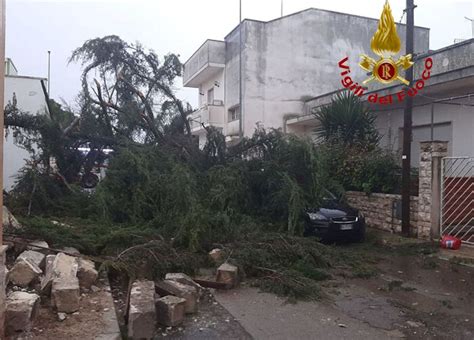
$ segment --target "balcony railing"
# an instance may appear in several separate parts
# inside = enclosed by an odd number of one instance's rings
[[[227,123],[226,130],[226,135],[229,136],[239,136],[240,128],[240,124],[239,119],[235,120],[234,120]]]
[[[225,64],[225,41],[208,40],[185,62],[184,66],[183,83],[185,87],[197,87],[204,81],[224,68]]]
[[[191,115],[190,120],[191,129],[193,134],[198,134],[204,131],[203,123],[205,127],[210,126],[214,126],[218,128],[223,128],[224,124],[224,106],[218,101],[214,101],[213,105],[208,104],[197,110]],[[215,106],[214,104],[219,104]]]

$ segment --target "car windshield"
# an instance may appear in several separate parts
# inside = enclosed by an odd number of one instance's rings
[[[328,201],[337,200],[337,196],[333,194],[333,193],[328,190],[324,188],[323,191],[323,200]]]

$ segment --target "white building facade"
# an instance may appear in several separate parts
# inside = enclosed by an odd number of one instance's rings
[[[47,79],[38,77],[20,76],[15,66],[11,60],[7,59],[5,62],[5,104],[12,102],[14,97],[16,98],[17,106],[19,110],[33,114],[44,114],[48,112],[47,99],[46,93]],[[4,172],[3,176],[4,186],[4,190],[10,191],[14,185],[16,176],[18,172],[26,163],[26,161],[30,156],[28,152],[14,144],[13,137],[10,133],[4,140]]]
[[[242,119],[242,135],[252,136],[256,128],[278,128],[298,133],[308,128],[299,126],[291,127],[286,124],[288,120],[305,114],[305,104],[308,99],[318,95],[341,89],[338,63],[340,59],[347,56],[354,61],[358,61],[360,54],[371,54],[370,40],[377,27],[379,20],[312,8],[267,22],[246,19],[225,37],[223,41],[208,40],[185,62],[183,82],[184,86],[197,88],[199,95],[199,108],[192,116],[193,133],[199,137],[201,146],[205,140],[205,130],[202,125],[213,125],[221,129],[229,142],[239,137],[239,119]],[[415,50],[420,53],[429,51],[429,28],[416,27],[415,32]],[[364,77],[364,71],[354,68],[352,76],[360,78]],[[398,25],[398,31],[401,36],[405,36],[405,25]],[[242,104],[239,97],[239,82],[242,78]],[[240,57],[243,65],[240,71],[239,64]]]
[[[421,141],[448,141],[448,156],[474,157],[474,38],[436,50],[420,54],[415,58],[414,73],[414,83],[421,79],[425,66],[425,61],[430,57],[433,65],[430,71],[430,78],[425,82],[425,86],[414,97],[412,119],[413,129],[411,151],[411,160],[412,166],[418,166],[419,160],[419,147]],[[402,150],[403,130],[404,102],[400,103],[395,102],[391,105],[369,104],[371,110],[377,114],[377,127],[382,136],[380,143],[382,147],[396,152]],[[318,124],[312,113],[321,106],[330,102],[334,93],[326,93],[305,101],[305,113],[288,121],[287,127],[306,135],[312,133],[311,125]],[[378,94],[379,96],[394,95],[405,88],[401,84],[376,89],[367,92],[363,99],[367,99],[370,94]]]
[[[197,88],[199,95],[199,108],[191,117],[193,133],[199,137],[201,147],[205,142],[205,130],[203,126],[212,125],[221,129],[228,141],[237,140],[239,135],[239,119],[242,119],[242,134],[247,137],[252,135],[257,127],[274,128],[300,135],[313,135],[318,122],[311,113],[320,106],[329,103],[334,94],[342,89],[339,61],[347,56],[353,80],[361,82],[368,76],[358,65],[361,54],[371,55],[370,42],[377,28],[378,19],[369,18],[317,9],[309,9],[267,22],[245,20],[221,41],[208,40],[191,56],[184,66],[184,86]],[[421,78],[425,58],[433,58],[431,77],[414,100],[413,121],[412,166],[418,166],[419,141],[434,140],[448,140],[448,154],[456,156],[474,156],[474,40],[470,39],[435,51],[429,51],[429,28],[415,27],[415,81]],[[378,114],[377,125],[382,135],[381,145],[395,151],[400,151],[403,131],[403,102],[389,105],[371,104],[371,109]],[[367,100],[369,94],[374,93],[381,95],[395,94],[404,87],[395,83],[385,86],[371,81],[362,99]],[[397,30],[402,42],[402,49],[398,55],[404,55],[405,25],[397,25]],[[242,104],[239,98],[239,85],[240,75],[242,80]],[[242,61],[242,70],[239,72],[239,55]],[[242,31],[242,41],[240,49],[240,31]]]

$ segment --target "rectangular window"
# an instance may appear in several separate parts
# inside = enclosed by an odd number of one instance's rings
[[[240,106],[236,106],[231,108],[228,110],[228,121],[234,121],[240,119]]]
[[[208,90],[207,95],[207,101],[208,105],[213,105],[214,99],[214,88],[212,88]]]

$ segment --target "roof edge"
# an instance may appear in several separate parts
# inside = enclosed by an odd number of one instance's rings
[[[267,21],[246,18],[242,20],[242,23],[246,21],[262,23],[266,24],[274,22],[280,20],[309,11],[317,11],[331,13],[335,14],[348,16],[361,18],[370,20],[379,21],[379,19],[370,17],[353,14],[329,10],[312,7],[292,13]],[[233,33],[241,24],[237,24],[224,38],[225,39]],[[427,30],[431,29],[427,27],[415,25],[415,28]],[[407,24],[402,23],[396,23],[396,25],[405,26]]]
[[[210,39],[206,39],[193,53],[183,64],[183,65],[187,63],[201,48],[202,47],[209,41],[220,42],[225,43],[225,41],[224,40]]]
[[[14,78],[27,79],[38,80],[42,80],[47,81],[48,79],[44,77],[27,76],[17,75],[5,75],[5,78]]]

